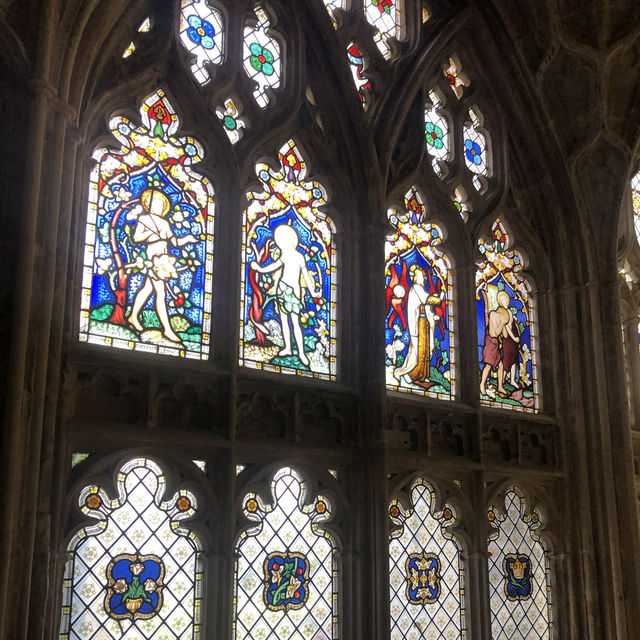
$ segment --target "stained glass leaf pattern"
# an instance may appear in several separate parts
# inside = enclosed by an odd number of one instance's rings
[[[166,640],[197,640],[200,636],[200,624],[202,572],[201,545],[197,536],[184,525],[184,521],[193,517],[197,509],[196,497],[188,490],[179,490],[165,501],[166,481],[161,469],[150,459],[136,458],[123,465],[117,475],[117,498],[111,499],[103,487],[93,485],[85,487],[80,495],[78,503],[83,513],[95,521],[79,530],[68,545],[69,558],[65,570],[60,640],[88,640],[93,637],[105,640]]]
[[[141,125],[123,116],[114,117],[109,124],[112,133],[121,145],[120,149],[100,148],[92,155],[97,163],[90,176],[83,273],[79,339],[85,342],[155,353],[201,359],[208,357],[210,333],[214,202],[212,184],[190,168],[201,161],[203,154],[200,144],[191,137],[174,138],[179,124],[178,117],[164,93],[160,89],[146,99],[141,108]]]
[[[476,273],[476,292],[477,328],[480,369],[479,374],[481,403],[485,405],[536,413],[539,408],[538,384],[536,372],[536,329],[534,305],[529,284],[521,274],[523,267],[523,258],[517,251],[510,249],[511,241],[503,224],[497,218],[492,227],[493,243],[488,243],[481,239],[477,245],[484,259],[478,266]]]
[[[473,179],[474,186],[478,191],[482,191],[482,183],[477,176],[487,177],[489,173],[488,167],[489,157],[489,152],[484,134],[480,132],[481,121],[479,116],[473,109],[469,109],[469,113],[470,121],[465,124],[463,132],[464,146],[464,155],[465,163],[469,171],[474,174]]]
[[[385,241],[385,285],[386,293],[385,344],[386,381],[388,389],[440,398],[452,399],[455,392],[455,374],[453,340],[453,285],[449,261],[438,248],[443,239],[443,232],[437,225],[427,221],[422,196],[413,186],[406,194],[404,211],[390,209],[388,213],[389,222],[394,231]]]
[[[538,511],[527,513],[525,502],[519,489],[512,487],[506,492],[504,510],[491,506],[487,512],[492,531],[488,542],[489,564],[490,601],[492,619],[492,640],[550,640],[552,621],[550,570],[545,546],[538,533],[542,523]]]
[[[310,505],[306,484],[300,474],[286,466],[275,474],[271,483],[272,504],[265,504],[256,493],[248,493],[243,500],[243,514],[256,525],[241,534],[236,544],[234,639],[239,640],[279,640],[283,638],[295,638],[307,640],[331,640],[336,637],[337,595],[337,579],[335,561],[335,545],[330,535],[321,529],[321,523],[329,519],[332,513],[330,501],[320,494]]]
[[[280,86],[281,76],[281,60],[280,45],[276,39],[266,34],[270,27],[270,23],[267,13],[262,7],[258,6],[254,11],[259,23],[255,27],[245,26],[244,33],[243,55],[245,74],[257,84],[253,94],[256,101],[261,108],[265,108],[269,104],[270,98],[266,90],[267,86],[274,89]]]
[[[372,90],[372,85],[364,71],[365,61],[358,45],[351,41],[347,48],[347,55],[349,62],[352,75],[363,109],[367,110],[370,102],[369,97]]]
[[[275,170],[262,163],[256,166],[256,174],[264,189],[262,193],[247,193],[249,204],[243,215],[241,326],[240,333],[240,365],[272,371],[335,380],[336,368],[335,346],[336,342],[336,257],[333,222],[320,210],[326,201],[326,193],[319,183],[306,180],[306,164],[296,144],[291,139],[279,151],[280,169]]]
[[[180,30],[180,39],[184,47],[195,59],[191,65],[191,70],[198,83],[205,86],[211,79],[211,74],[204,63],[211,63],[217,66],[223,62],[224,54],[224,32],[223,21],[221,13],[207,4],[207,0],[182,0],[179,30]]]
[[[224,102],[224,107],[217,107],[216,114],[221,121],[223,127],[232,144],[236,144],[241,139],[246,123],[240,117],[241,110],[238,102],[231,98],[227,98]]]
[[[632,196],[634,220],[634,227],[639,244],[640,242],[640,171],[633,178],[631,182]]]
[[[422,477],[413,482],[411,490],[411,506],[407,511],[396,499],[391,502],[389,510],[390,519],[398,528],[392,532],[389,545],[390,585],[391,640],[408,640],[416,638],[432,638],[436,640],[456,640],[465,637],[464,573],[461,561],[461,546],[450,528],[456,523],[456,513],[451,505],[445,504],[440,512],[435,509],[435,493],[432,486]],[[427,564],[423,559],[432,560]]]
[[[398,39],[402,36],[402,30],[404,13],[403,0],[365,0],[365,16],[367,20],[376,30],[374,37],[376,45],[386,60],[393,56],[393,51],[389,40],[394,37]]]

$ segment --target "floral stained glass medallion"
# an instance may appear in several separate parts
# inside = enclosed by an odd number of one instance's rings
[[[488,511],[488,518],[491,529],[488,546],[489,556],[489,574],[492,640],[550,640],[552,623],[550,572],[546,548],[539,534],[542,524],[540,515],[536,510],[528,512],[521,492],[512,486],[505,494],[504,510],[491,506]]]
[[[476,274],[476,298],[478,343],[480,367],[480,396],[482,404],[530,412],[538,412],[538,384],[536,375],[535,324],[534,305],[529,284],[521,273],[524,267],[523,258],[520,253],[510,248],[511,240],[499,218],[492,226],[493,243],[479,240],[479,250],[484,259],[478,266]]]
[[[365,63],[364,58],[357,44],[351,42],[347,48],[347,54],[353,78],[363,109],[367,109],[369,105],[369,97],[372,90],[372,85],[364,71]]]
[[[256,101],[260,107],[266,108],[270,101],[270,97],[266,90],[268,88],[274,89],[281,85],[281,61],[280,44],[272,35],[268,35],[270,28],[270,23],[268,15],[262,7],[258,6],[255,10],[257,21],[255,28],[247,25],[244,30],[244,42],[243,47],[244,69],[247,76],[256,84],[253,94]]]
[[[192,57],[191,71],[198,82],[203,85],[211,80],[210,72],[207,68],[207,63],[218,65],[223,62],[224,54],[224,32],[222,16],[220,12],[208,5],[207,0],[182,0],[180,20],[180,39],[183,46]]]
[[[324,189],[318,182],[306,181],[306,165],[295,143],[289,140],[279,151],[280,169],[275,170],[265,164],[259,164],[255,170],[264,190],[260,193],[247,193],[249,205],[244,213],[240,349],[240,365],[267,370],[334,380],[336,372],[335,343],[336,338],[335,311],[336,288],[334,230],[333,222],[320,211],[326,200]]]
[[[406,195],[404,210],[389,209],[388,220],[394,231],[385,242],[385,277],[386,293],[385,346],[386,380],[388,389],[448,399],[453,398],[455,391],[455,378],[453,336],[453,307],[452,303],[453,285],[450,265],[446,256],[437,246],[443,241],[443,232],[438,226],[428,221],[421,194],[413,186]]]
[[[74,536],[68,546],[69,559],[65,569],[60,640],[87,640],[94,637],[103,640],[166,640],[197,640],[200,636],[200,618],[202,591],[202,566],[200,541],[194,532],[185,527],[185,522],[195,515],[197,508],[195,496],[185,489],[166,496],[166,480],[159,467],[149,459],[137,458],[123,464],[116,476],[117,496],[112,500],[102,487],[94,485],[86,486],[80,494],[78,503],[84,515],[94,521],[80,529]]]
[[[310,504],[306,482],[296,471],[290,468],[282,468],[275,474],[271,483],[272,504],[265,504],[256,493],[248,493],[243,500],[243,513],[253,526],[241,533],[236,543],[234,636],[235,640],[290,638],[305,640],[331,640],[336,637],[337,607],[337,579],[335,563],[335,543],[331,536],[322,529],[322,524],[332,516],[331,503],[320,494]]]
[[[224,100],[224,108],[220,107],[216,109],[216,114],[220,121],[231,143],[236,144],[241,138],[246,124],[240,117],[241,110],[238,102],[231,98]]]
[[[365,16],[367,20],[375,29],[374,40],[379,50],[386,59],[392,58],[393,50],[390,41],[394,37],[398,39],[402,38],[403,18],[403,0],[365,0]]]
[[[202,149],[197,141],[189,137],[177,138],[178,118],[163,92],[158,90],[144,102],[141,110],[142,122],[137,125],[122,115],[110,121],[111,132],[123,146],[115,149],[101,148],[93,154],[97,164],[91,174],[85,243],[79,339],[83,341],[122,348],[201,359],[208,356],[211,306],[214,193],[208,180],[195,173],[191,167],[202,160]]]
[[[442,101],[436,92],[430,90],[429,95],[430,104],[425,105],[425,139],[427,152],[433,157],[432,163],[434,170],[439,177],[443,177],[443,171],[440,163],[449,159],[451,153],[450,142],[449,124],[446,116],[442,110]]]
[[[389,515],[393,527],[389,544],[390,572],[390,590],[391,640],[409,640],[415,638],[454,639],[458,640],[465,637],[464,572],[462,568],[460,544],[452,530],[456,522],[456,514],[453,506],[446,504],[439,510],[435,508],[436,496],[433,488],[424,478],[418,478],[412,485],[410,493],[411,504],[408,510],[397,500],[392,501],[389,508]]]
[[[473,184],[477,191],[483,191],[484,184],[480,177],[481,176],[486,179],[489,175],[489,170],[490,154],[485,136],[481,131],[481,117],[477,111],[469,109],[470,122],[466,123],[463,130],[464,144],[464,155],[465,163],[468,169],[473,175]]]
[[[639,243],[640,243],[640,171],[633,178],[631,182],[634,223],[635,232]]]

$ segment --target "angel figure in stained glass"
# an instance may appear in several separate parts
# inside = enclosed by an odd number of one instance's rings
[[[192,233],[179,237],[174,234],[169,223],[165,218],[171,210],[171,203],[165,194],[156,189],[147,189],[140,196],[141,207],[131,212],[128,218],[136,217],[136,224],[132,239],[137,243],[146,243],[146,256],[151,265],[146,273],[143,286],[139,289],[133,301],[129,322],[139,333],[144,331],[138,317],[149,297],[155,292],[155,305],[157,314],[164,330],[163,334],[168,340],[178,343],[180,339],[171,327],[166,304],[166,283],[171,278],[177,278],[176,257],[169,253],[169,243],[176,248],[199,241]]]
[[[279,251],[279,257],[267,266],[262,266],[253,260],[250,267],[261,274],[275,273],[275,281],[276,299],[278,304],[284,343],[284,347],[278,354],[284,356],[292,356],[291,328],[293,331],[299,359],[303,364],[308,365],[309,361],[305,354],[303,337],[299,315],[303,310],[301,277],[312,297],[317,299],[322,297],[322,291],[316,288],[316,284],[308,270],[304,257],[298,250],[299,239],[295,229],[283,223],[275,228],[273,236],[275,244]]]

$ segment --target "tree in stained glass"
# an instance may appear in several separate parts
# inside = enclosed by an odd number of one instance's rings
[[[488,544],[492,640],[550,640],[552,623],[551,590],[549,563],[545,546],[538,533],[542,525],[540,515],[537,511],[527,512],[525,502],[519,489],[512,487],[506,492],[504,510],[489,506],[488,515],[491,531]]]
[[[464,145],[464,155],[465,163],[468,169],[473,175],[472,182],[477,191],[482,191],[484,187],[483,181],[479,177],[487,178],[489,174],[490,153],[488,148],[486,136],[481,132],[481,117],[478,111],[473,109],[469,109],[469,114],[470,122],[465,123],[463,131]]]
[[[110,130],[122,146],[116,149],[100,148],[92,155],[97,163],[91,174],[85,244],[80,324],[80,341],[144,351],[203,359],[209,351],[213,233],[213,191],[208,181],[190,168],[201,161],[203,153],[200,144],[191,137],[175,138],[179,119],[164,93],[159,90],[146,99],[141,108],[142,123],[137,125],[122,115],[110,120]]]
[[[529,284],[521,274],[524,266],[522,255],[511,248],[511,239],[501,221],[497,218],[492,227],[493,243],[488,243],[481,239],[478,244],[483,260],[478,266],[476,277],[477,328],[480,369],[479,374],[481,403],[490,406],[496,406],[530,412],[538,412],[538,384],[536,375],[535,324],[534,307]]]
[[[360,50],[359,46],[352,41],[347,47],[347,54],[353,79],[362,105],[365,110],[369,107],[369,97],[372,90],[372,85],[369,79],[364,72],[365,63],[363,55]]]
[[[245,73],[256,84],[253,94],[256,101],[261,108],[265,108],[270,103],[270,97],[266,89],[269,88],[274,89],[281,85],[281,62],[280,43],[270,34],[270,21],[265,9],[258,5],[255,9],[257,23],[255,27],[248,25],[244,27],[243,62]]]
[[[191,65],[191,71],[198,82],[202,85],[206,84],[212,79],[205,63],[218,65],[223,62],[224,54],[224,32],[222,15],[219,11],[209,6],[206,0],[182,0],[179,30],[181,43],[194,59]]]
[[[379,50],[386,59],[390,59],[394,53],[390,42],[391,38],[401,39],[402,33],[404,14],[403,0],[365,0],[365,16],[367,20],[375,29],[374,40]]]
[[[280,170],[275,170],[263,163],[256,165],[256,173],[264,189],[262,193],[247,193],[249,204],[243,215],[242,276],[240,350],[240,364],[266,370],[335,380],[336,369],[335,348],[335,254],[333,222],[319,210],[326,201],[325,191],[319,183],[305,180],[307,167],[298,148],[291,139],[279,151]]]
[[[465,634],[464,573],[462,568],[460,543],[451,530],[456,522],[455,509],[446,503],[440,511],[435,508],[436,498],[434,490],[424,478],[418,478],[413,484],[411,490],[411,506],[407,511],[396,499],[390,503],[389,514],[394,527],[391,533],[389,546],[390,588],[391,640],[409,640],[424,638],[447,640],[462,639]]]
[[[85,487],[80,495],[78,503],[83,513],[95,522],[82,527],[68,544],[69,559],[65,569],[60,640],[86,640],[90,638],[104,640],[197,640],[200,636],[200,618],[202,591],[202,574],[201,545],[197,536],[185,526],[183,521],[196,515],[197,503],[193,494],[186,490],[179,490],[165,500],[166,480],[159,467],[150,459],[136,458],[121,466],[116,478],[117,497],[111,500],[104,488],[94,485]]]
[[[265,504],[257,493],[248,493],[243,500],[243,515],[256,525],[241,533],[236,543],[234,640],[278,640],[282,638],[297,638],[303,640],[331,640],[336,637],[337,607],[337,575],[335,555],[336,546],[330,534],[322,529],[322,523],[332,517],[331,503],[321,494],[310,503],[305,481],[295,470],[285,467],[276,472],[271,483],[272,504]]]
[[[428,221],[422,198],[416,187],[412,187],[404,198],[404,210],[389,209],[388,220],[394,231],[385,241],[385,273],[386,295],[385,342],[386,384],[388,389],[451,399],[454,395],[453,307],[452,302],[453,283],[448,258],[437,248],[443,239],[442,229]]]
[[[448,120],[442,109],[442,100],[438,94],[434,91],[429,91],[429,98],[430,104],[425,105],[425,139],[427,152],[433,157],[432,164],[434,170],[439,177],[443,177],[443,172],[439,162],[448,160],[451,154],[449,124]]]
[[[640,171],[633,178],[631,182],[634,226],[638,241],[640,244]]]

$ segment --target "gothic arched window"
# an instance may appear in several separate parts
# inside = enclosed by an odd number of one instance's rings
[[[497,640],[550,640],[552,624],[550,570],[545,545],[537,533],[542,525],[540,514],[536,511],[527,512],[524,498],[519,488],[511,487],[505,494],[504,510],[491,506],[487,512],[491,530],[488,546],[492,639]]]
[[[511,240],[502,222],[498,219],[492,225],[492,243],[479,240],[479,250],[484,259],[478,266],[476,274],[476,299],[478,342],[480,369],[479,373],[481,402],[486,405],[532,412],[538,411],[538,386],[536,374],[535,327],[534,307],[529,282],[520,274],[524,267],[522,255],[511,248]]]
[[[78,504],[84,514],[96,522],[80,529],[72,538],[67,548],[70,556],[65,572],[60,640],[87,640],[91,638],[110,640],[139,637],[148,640],[195,640],[199,637],[202,584],[201,544],[196,534],[185,527],[183,521],[194,516],[197,509],[196,497],[184,488],[165,498],[166,478],[156,463],[147,458],[134,458],[120,467],[116,479],[117,496],[111,499],[103,487],[92,485],[85,487],[80,494]]]
[[[632,178],[631,185],[632,193],[633,215],[634,227],[639,244],[640,242],[640,171]]]
[[[450,529],[456,524],[455,509],[450,505],[445,503],[441,510],[436,510],[436,496],[433,488],[424,478],[418,478],[412,485],[410,494],[411,504],[407,511],[397,499],[390,503],[389,514],[394,527],[389,541],[390,567],[390,588],[391,640],[403,640],[417,638],[464,638],[465,630],[464,574],[462,569],[460,544]]]
[[[307,170],[305,162],[296,144],[291,139],[279,151],[280,169],[276,170],[263,163],[256,166],[256,174],[264,189],[262,193],[247,193],[249,204],[243,216],[241,323],[240,336],[240,364],[266,370],[335,380],[336,372],[335,339],[336,261],[333,222],[319,210],[326,201],[325,189],[317,182],[305,180]]]
[[[236,543],[234,638],[238,640],[249,638],[271,639],[280,638],[308,638],[316,640],[331,640],[337,637],[337,588],[336,545],[331,535],[322,528],[322,523],[333,517],[331,504],[326,497],[319,495],[310,502],[306,483],[298,472],[286,466],[276,472],[271,483],[272,504],[265,504],[257,493],[248,493],[243,500],[243,514],[256,525],[242,531]]]
[[[453,399],[455,388],[453,337],[453,286],[449,260],[438,248],[443,239],[443,232],[437,225],[428,221],[424,203],[418,190],[413,186],[404,197],[404,210],[390,209],[388,213],[389,224],[395,229],[385,242],[386,312],[385,324],[386,376],[388,389],[428,395],[439,398]]]
[[[213,190],[208,180],[190,168],[201,161],[203,154],[200,144],[191,137],[175,138],[179,123],[178,117],[164,93],[159,90],[143,101],[140,125],[123,116],[114,117],[109,124],[112,134],[122,145],[119,149],[100,148],[93,154],[97,164],[91,173],[85,243],[80,324],[80,341],[149,352],[203,359],[208,357],[210,339],[213,235]]]

